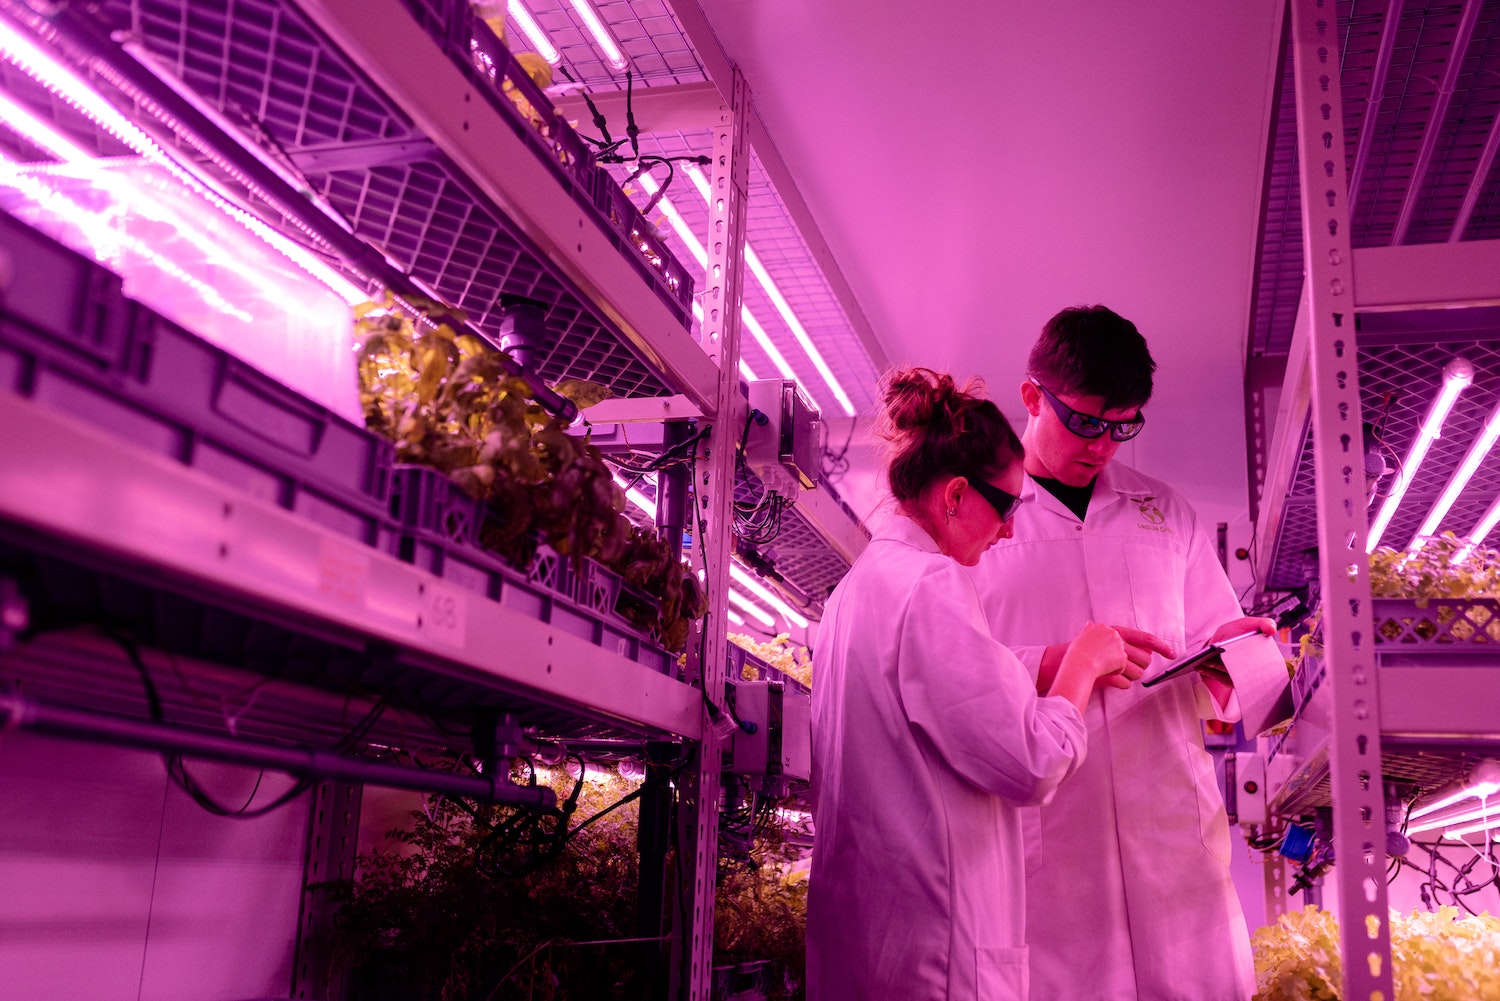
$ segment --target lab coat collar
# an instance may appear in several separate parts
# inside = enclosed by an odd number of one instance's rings
[[[1117,461],[1112,461],[1097,475],[1088,508],[1091,513],[1126,498],[1143,496],[1160,490],[1159,485],[1149,480],[1131,467]],[[1028,473],[1023,489],[1023,498],[1028,498],[1030,503],[1044,505],[1070,517],[1075,517],[1065,505],[1048,491],[1040,487]]]
[[[881,521],[876,523],[872,536],[872,541],[888,540],[904,544],[925,552],[936,553],[940,552],[937,542],[920,526],[908,516],[891,512]]]

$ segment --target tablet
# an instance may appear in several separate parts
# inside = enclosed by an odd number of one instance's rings
[[[1217,660],[1224,651],[1225,647],[1249,638],[1264,635],[1257,630],[1226,638],[1168,664],[1162,673],[1140,683],[1142,687],[1150,687],[1157,684]]]

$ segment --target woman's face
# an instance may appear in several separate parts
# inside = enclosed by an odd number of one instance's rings
[[[983,553],[1001,539],[1011,537],[1016,505],[1012,505],[1006,519],[1002,520],[994,505],[976,489],[966,483],[959,490],[954,516],[946,521],[947,537],[944,551],[962,565],[975,566]],[[988,477],[984,483],[1019,498],[1023,482],[1023,466],[1019,463],[1014,463],[1002,472]]]

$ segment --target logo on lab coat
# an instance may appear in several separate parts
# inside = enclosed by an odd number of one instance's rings
[[[1161,525],[1165,520],[1165,514],[1153,503],[1154,497],[1149,495],[1138,499],[1130,498],[1133,502],[1137,503],[1142,516],[1150,525]]]

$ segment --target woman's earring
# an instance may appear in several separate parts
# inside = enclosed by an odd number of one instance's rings
[[[946,512],[949,519],[956,517],[957,513],[956,507],[950,509]]]

